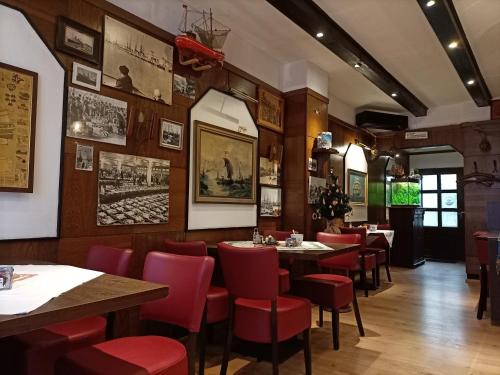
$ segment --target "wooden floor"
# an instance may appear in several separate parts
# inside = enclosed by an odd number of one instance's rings
[[[393,268],[392,273],[394,284],[384,283],[381,291],[371,292],[369,299],[357,294],[367,337],[359,338],[352,312],[340,315],[340,351],[334,352],[332,348],[329,314],[325,314],[328,320],[322,329],[316,326],[317,308],[313,309],[312,347],[313,374],[319,375],[344,374],[437,374],[450,375],[473,374],[500,374],[500,327],[490,326],[488,312],[481,322],[476,319],[476,308],[479,292],[479,280],[466,281],[464,265],[428,262],[423,266],[414,270]],[[258,362],[253,358],[236,357],[231,360],[228,374],[271,374],[271,364],[265,361]],[[304,374],[303,352],[299,352],[280,365],[280,374]],[[206,375],[219,374],[222,347],[213,346],[208,349],[211,354],[208,359]]]

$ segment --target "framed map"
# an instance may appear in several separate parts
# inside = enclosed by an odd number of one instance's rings
[[[35,142],[36,116],[37,82],[38,77],[37,73],[26,70],[2,63],[0,63],[0,191],[33,193],[33,177]]]

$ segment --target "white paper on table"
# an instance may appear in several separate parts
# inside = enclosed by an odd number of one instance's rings
[[[57,296],[97,277],[104,273],[86,269],[62,265],[12,265],[15,274],[29,275],[33,274],[34,276],[19,280],[13,282],[12,289],[8,290],[0,290],[0,315],[6,315],[23,314],[28,313],[38,308]]]
[[[278,251],[293,251],[316,250],[332,250],[331,248],[319,242],[307,241],[303,241],[300,246],[290,247],[286,247],[284,241],[279,241],[277,245],[266,245],[268,246],[272,246],[276,247]],[[255,246],[252,241],[228,241],[224,242],[232,246],[237,247],[251,248],[256,247],[260,247],[267,246],[263,244]]]

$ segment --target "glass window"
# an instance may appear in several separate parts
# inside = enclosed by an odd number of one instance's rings
[[[441,190],[456,190],[457,188],[457,175],[455,174],[443,174],[440,176],[441,180]]]
[[[451,212],[443,211],[442,213],[441,211],[442,227],[458,228],[458,213],[456,212]],[[425,220],[425,215],[424,217],[424,222]]]
[[[431,227],[437,227],[438,225],[438,212],[436,211],[425,211],[424,216],[424,226]]]
[[[422,190],[437,190],[437,175],[425,175],[423,176],[422,177]]]
[[[438,208],[438,197],[437,193],[423,193],[422,196],[423,198],[422,207],[427,208]]]
[[[442,193],[441,196],[441,208],[450,209],[456,209],[457,207],[457,193]]]

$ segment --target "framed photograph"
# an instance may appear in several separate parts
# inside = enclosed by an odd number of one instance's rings
[[[170,105],[172,104],[173,69],[173,46],[166,43],[152,36],[140,31],[109,16],[105,16],[103,64],[103,84],[127,92]]]
[[[81,86],[97,91],[100,91],[101,79],[101,71],[92,68],[78,63],[73,61],[72,83]]]
[[[100,63],[101,51],[101,33],[65,17],[59,16],[57,19],[56,48],[61,51],[88,61],[97,65]]]
[[[35,149],[36,114],[38,73],[5,64],[0,62],[0,192],[10,192],[33,193],[33,184]]]
[[[144,224],[161,224],[168,223],[169,211],[169,185],[170,161],[101,151],[99,155],[98,189],[97,226],[106,226]]]
[[[311,176],[309,177],[308,200],[308,204],[315,204],[319,203],[320,197],[322,192],[326,187],[326,183],[327,183],[325,178],[320,178]]]
[[[160,136],[159,134],[160,146],[163,147],[170,148],[178,150],[182,150],[183,146],[183,140],[184,124],[161,118],[160,121]]]
[[[283,98],[268,91],[261,87],[259,87],[259,97],[258,110],[257,123],[265,127],[280,133],[283,133],[284,129],[284,102]]]
[[[126,145],[127,123],[127,102],[108,97],[71,87],[69,87],[68,94],[67,117],[67,123],[66,136],[70,137],[125,146]]]
[[[195,203],[223,203],[252,204],[256,203],[257,148],[257,139],[253,137],[195,120],[194,147],[194,197]]]
[[[281,199],[281,188],[261,187],[260,212],[260,216],[267,217],[280,217],[282,208]]]
[[[347,194],[349,195],[351,204],[358,205],[367,205],[368,188],[367,181],[367,175],[366,173],[350,169],[348,169],[347,174]]]
[[[185,77],[174,73],[174,78],[173,91],[174,93],[188,98],[191,100],[195,100],[196,96],[196,83],[194,79],[190,77]]]
[[[260,157],[259,180],[260,184],[264,185],[268,185],[279,186],[281,182],[280,179],[280,164],[274,161],[270,161],[269,159],[264,157]]]
[[[308,171],[315,172],[317,172],[318,168],[317,159],[309,158],[308,159]]]
[[[77,144],[75,159],[75,169],[85,171],[93,171],[93,146]]]

